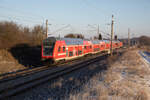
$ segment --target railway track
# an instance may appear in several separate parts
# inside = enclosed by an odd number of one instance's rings
[[[33,74],[47,70],[51,70],[52,68],[56,68],[61,66],[65,66],[70,64],[74,64],[73,63],[81,61],[80,59],[83,59],[83,58],[79,58],[79,59],[75,59],[68,62],[59,63],[48,66],[43,66],[35,68],[31,68],[27,69],[19,70],[15,72],[8,73],[2,74],[0,76],[0,83],[2,83],[12,80],[22,77],[23,77]],[[86,57],[84,57],[84,59],[90,59],[88,58],[92,56],[90,56]]]
[[[108,56],[106,55],[108,54],[104,53],[98,56],[94,56],[89,59],[87,59],[83,61],[81,61],[77,63],[68,65],[68,66],[59,67],[57,70],[57,68],[53,68],[47,67],[47,69],[42,71],[39,71],[39,72],[27,75],[23,75],[17,78],[7,79],[7,81],[1,81],[0,86],[0,99],[3,99],[8,98],[12,96],[17,95],[19,93],[21,93],[35,86],[39,86],[38,85],[43,83],[44,82],[55,79],[59,77],[67,74],[73,72],[71,71],[75,71],[79,69],[87,66],[88,65],[98,61],[105,58],[106,57]]]
[[[49,80],[51,80],[63,75],[67,74],[78,69],[83,68],[83,67],[93,63],[100,60],[102,57],[106,57],[108,55],[104,54],[101,54],[101,55],[97,57],[97,56],[90,59],[85,60],[81,62],[71,65],[70,65],[66,67],[62,67],[58,69],[54,69],[48,70],[48,69],[42,72],[39,72],[31,75],[25,76],[19,77],[21,78],[16,78],[12,80],[2,81],[4,82],[0,83],[0,99],[4,99],[17,94],[22,92],[28,89],[38,85]]]
[[[14,72],[4,74],[0,75],[1,79],[0,78],[0,83],[1,83],[15,79],[20,77],[34,73],[39,71],[45,68],[47,68],[47,66],[44,66],[40,67],[31,69],[27,69],[21,70]],[[42,69],[42,67],[43,67],[43,68]]]

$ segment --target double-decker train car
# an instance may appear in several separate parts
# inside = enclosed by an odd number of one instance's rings
[[[106,42],[102,40],[101,39],[99,45],[100,43],[100,51],[102,52],[106,50]]]
[[[46,39],[45,39],[42,44],[42,59],[48,59],[52,61],[56,61],[65,60],[71,59],[82,56],[86,53],[88,53],[91,51],[89,50],[90,48],[86,50],[83,48],[86,46],[91,45],[90,41],[85,41],[81,39],[77,39],[65,38],[60,38],[50,37]]]
[[[105,48],[104,51],[108,51],[108,53],[110,53],[111,43],[109,40],[103,40],[105,44]]]
[[[98,40],[92,40],[92,47],[93,51],[91,53],[95,54],[96,53],[100,52],[100,41]]]
[[[84,55],[90,54],[92,51],[92,42],[88,40],[84,40],[83,42],[84,48],[83,52],[84,50],[83,54],[84,52]]]
[[[54,62],[60,61],[63,60],[63,61],[76,58],[89,54],[94,54],[106,51],[109,53],[110,53],[111,42],[108,40],[88,40],[73,38],[62,38],[48,37],[47,39],[43,40],[42,47],[42,59],[44,60],[48,60]],[[122,43],[123,42],[117,41],[113,41],[112,43],[113,49],[115,49],[119,48],[123,46]]]

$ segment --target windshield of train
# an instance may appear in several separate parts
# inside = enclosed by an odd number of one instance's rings
[[[46,56],[52,56],[53,55],[53,51],[55,43],[50,41],[43,41],[43,55]]]

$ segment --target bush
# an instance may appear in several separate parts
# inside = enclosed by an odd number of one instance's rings
[[[141,45],[150,46],[150,37],[146,36],[141,36],[139,39],[140,46]]]
[[[38,25],[36,26],[32,29],[27,27],[22,27],[24,26],[19,25],[14,22],[2,21],[4,22],[0,22],[0,48],[10,48],[14,46],[14,45],[21,44],[25,43],[31,45],[37,45],[41,44],[41,42],[43,38],[44,34],[43,34],[45,30],[42,26]]]

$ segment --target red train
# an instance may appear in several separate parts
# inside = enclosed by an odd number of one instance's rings
[[[83,56],[89,54],[94,54],[102,52],[105,52],[103,51],[110,53],[111,42],[108,40],[87,40],[72,38],[61,38],[49,37],[43,41],[42,46],[42,59],[47,60],[53,61],[56,62],[62,60],[67,60],[72,59]],[[113,45],[112,43],[113,49],[119,48],[123,46],[123,43],[119,41],[113,41]]]

